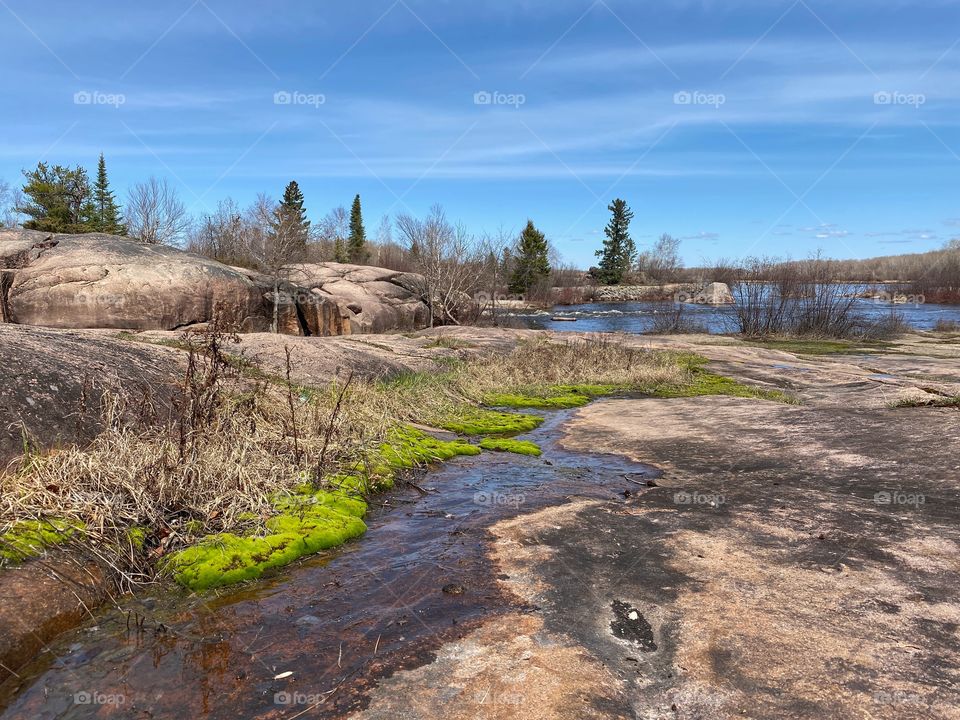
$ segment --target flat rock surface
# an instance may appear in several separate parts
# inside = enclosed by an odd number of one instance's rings
[[[0,464],[4,464],[23,450],[24,442],[34,446],[48,447],[77,442],[82,444],[93,439],[102,426],[101,401],[105,393],[129,395],[131,410],[143,399],[149,400],[159,412],[163,412],[171,385],[178,379],[182,366],[182,353],[168,348],[130,342],[118,338],[117,333],[58,330],[0,323]]]
[[[665,470],[657,485],[620,502],[577,501],[503,521],[491,530],[503,587],[536,609],[536,628],[493,621],[479,631],[497,636],[481,653],[465,643],[444,645],[433,665],[396,675],[373,692],[368,717],[400,717],[404,707],[419,717],[444,717],[442,704],[433,699],[441,686],[457,687],[462,697],[499,687],[512,701],[475,709],[477,718],[582,717],[627,700],[631,712],[610,710],[605,717],[666,718],[960,718],[960,605],[955,592],[960,563],[960,413],[953,409],[887,408],[891,388],[916,389],[935,374],[940,387],[955,387],[957,370],[949,343],[924,356],[914,338],[877,357],[800,357],[787,353],[709,339],[638,338],[630,342],[698,351],[717,360],[710,366],[754,384],[776,384],[805,398],[801,406],[726,397],[602,400],[580,410],[563,428],[562,446],[583,452],[620,454]],[[554,689],[533,671],[551,661],[544,638],[551,638],[562,651],[578,649],[583,672]],[[570,696],[591,698],[589,708],[562,701]],[[516,670],[519,646],[531,671]],[[797,370],[791,373],[767,371],[784,363]],[[881,367],[892,378],[873,378]]]

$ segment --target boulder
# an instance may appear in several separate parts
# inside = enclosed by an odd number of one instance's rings
[[[714,305],[733,304],[735,300],[727,284],[718,282],[711,282],[698,290],[684,301],[702,304]]]
[[[287,268],[290,282],[320,296],[332,299],[345,309],[351,332],[357,333],[378,333],[393,330],[414,330],[428,327],[430,318],[430,309],[422,299],[423,277],[417,274],[400,272],[376,267],[334,263],[306,263],[293,265]]]
[[[165,246],[149,245],[125,238],[101,234],[67,235],[25,230],[0,230],[0,319],[8,323],[75,329],[86,328],[110,328],[140,330],[169,330],[212,321],[217,315],[242,332],[268,331],[271,327],[273,282],[268,277]],[[334,335],[344,333],[345,313],[329,295],[284,285],[281,306],[282,328],[292,334]]]

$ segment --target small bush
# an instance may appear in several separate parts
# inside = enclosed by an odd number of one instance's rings
[[[702,324],[693,319],[686,310],[685,304],[677,303],[673,309],[669,311],[655,314],[653,318],[653,324],[647,333],[660,335],[671,334],[692,334],[709,333],[708,329]]]
[[[942,318],[937,320],[933,328],[934,332],[949,333],[956,333],[960,332],[960,322]]]

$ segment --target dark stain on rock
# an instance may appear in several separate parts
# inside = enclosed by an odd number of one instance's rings
[[[640,646],[641,651],[646,652],[656,651],[658,647],[654,639],[653,630],[650,624],[639,611],[623,601],[616,600],[610,604],[615,618],[610,624],[611,630],[615,637],[632,642]]]

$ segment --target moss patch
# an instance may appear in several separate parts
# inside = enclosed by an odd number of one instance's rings
[[[137,550],[142,550],[145,546],[149,531],[149,528],[142,526],[135,526],[127,529],[126,534],[131,546]]]
[[[486,450],[508,452],[531,456],[540,456],[542,452],[539,446],[533,442],[499,438],[486,438],[480,442],[480,447]]]
[[[747,345],[764,348],[778,350],[794,354],[818,356],[836,354],[868,354],[893,347],[890,343],[877,341],[869,342],[853,342],[841,340],[812,340],[790,339],[770,339],[768,340],[745,341]]]
[[[928,398],[907,398],[890,403],[892,408],[924,407],[937,408],[960,408],[960,395],[956,396],[932,396]]]
[[[400,470],[451,459],[459,455],[477,455],[480,451],[477,447],[461,440],[442,441],[411,427],[400,427],[391,431],[387,441],[380,447],[380,455],[384,463],[392,470]]]
[[[613,394],[627,388],[616,385],[588,384],[577,384],[575,385],[557,385],[540,388],[530,388],[516,393],[490,393],[484,396],[483,401],[486,405],[497,407],[559,409],[580,407],[589,403],[593,398]]]
[[[397,472],[463,455],[478,455],[481,449],[462,440],[439,440],[411,427],[398,427],[391,431],[372,462],[357,465],[364,472],[355,474],[342,473],[325,478],[324,488],[317,490],[305,485],[292,494],[278,496],[272,503],[275,515],[266,521],[261,532],[244,536],[226,533],[206,537],[199,543],[176,553],[167,562],[167,569],[179,584],[196,592],[259,578],[267,571],[285,566],[301,557],[338,546],[361,535],[367,530],[363,520],[368,505],[361,495],[372,487],[390,487]]]
[[[733,379],[706,371],[703,366],[708,362],[707,358],[693,354],[678,355],[678,361],[686,365],[690,373],[690,381],[677,385],[660,385],[647,389],[648,394],[662,398],[681,398],[716,395],[761,399],[792,404],[798,404],[797,400],[785,392],[778,390],[770,390],[746,385]]]
[[[50,547],[61,544],[83,528],[82,524],[70,523],[64,520],[50,519],[52,520],[25,520],[19,522],[6,532],[0,535],[0,561],[11,564],[18,563],[41,554]]]
[[[543,422],[543,418],[534,415],[509,413],[479,408],[465,408],[457,417],[444,420],[438,424],[443,429],[465,435],[494,435],[517,434],[535,429]]]
[[[363,534],[367,528],[362,519],[367,507],[363,500],[337,491],[318,490],[312,493],[301,493],[276,499],[273,507],[278,513],[266,521],[264,533],[247,536],[224,533],[206,537],[199,543],[176,553],[169,558],[165,566],[178,583],[195,592],[259,578],[268,570],[284,566],[303,556],[334,547]]]

